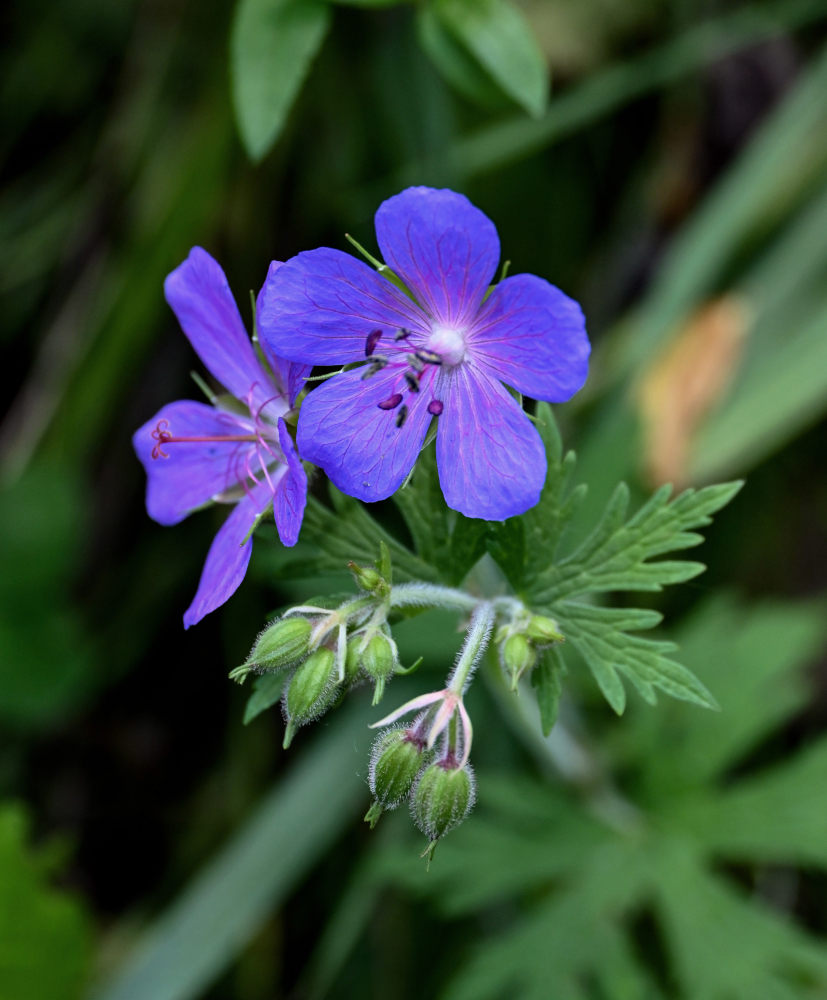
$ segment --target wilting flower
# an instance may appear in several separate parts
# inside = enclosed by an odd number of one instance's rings
[[[581,310],[575,302],[542,278],[525,274],[508,277],[488,292],[499,261],[499,241],[494,224],[462,195],[417,186],[385,201],[376,212],[376,236],[386,263],[409,292],[352,256],[327,247],[299,254],[268,278],[262,291],[259,327],[263,343],[282,356],[322,365],[366,362],[323,383],[303,402],[297,440],[303,456],[323,468],[332,481],[346,493],[369,502],[389,497],[402,483],[415,462],[433,418],[438,418],[437,459],[441,486],[448,505],[468,516],[499,520],[523,512],[538,502],[546,472],[546,459],[539,434],[503,383],[538,400],[564,402],[582,387],[586,377],[589,346]]]
[[[251,533],[260,515],[272,503],[278,533],[283,544],[293,546],[298,538],[306,500],[306,476],[284,421],[308,368],[285,361],[264,348],[270,372],[258,360],[221,267],[207,252],[197,246],[165,282],[165,295],[189,341],[210,373],[232,394],[215,398],[212,405],[184,400],[167,404],[132,436],[134,448],[148,475],[146,502],[149,515],[164,526],[174,524],[211,500],[236,504],[211,545],[194,600],[183,616],[185,627],[195,624],[233,595],[245,575],[252,549]],[[270,277],[280,265],[274,261],[270,268]]]

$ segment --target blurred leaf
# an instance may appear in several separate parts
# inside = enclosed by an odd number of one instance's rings
[[[493,110],[513,106],[503,92],[481,66],[443,25],[431,5],[421,5],[417,13],[417,29],[420,42],[425,52],[448,83],[464,96],[482,106]]]
[[[764,862],[827,867],[827,835],[820,791],[827,777],[827,742],[823,739],[786,761],[744,778],[731,778],[722,790],[705,783],[713,770],[685,764],[709,742],[713,758],[749,745],[747,716],[759,705],[762,731],[786,715],[758,700],[791,702],[783,692],[792,685],[799,705],[806,655],[827,633],[823,604],[800,608],[791,603],[746,609],[731,600],[716,600],[681,633],[690,665],[706,678],[719,677],[726,693],[746,689],[745,706],[729,703],[738,737],[728,739],[729,716],[692,712],[675,703],[662,713],[640,712],[631,716],[623,736],[636,745],[621,763],[624,790],[641,797],[626,799],[614,784],[605,747],[591,748],[577,725],[563,735],[587,757],[587,770],[566,774],[570,784],[480,773],[480,813],[445,842],[427,880],[391,852],[383,867],[385,877],[429,898],[446,915],[472,917],[477,936],[443,995],[452,998],[546,997],[553,981],[554,996],[652,998],[664,995],[650,971],[657,969],[659,982],[677,983],[682,997],[721,1000],[818,1000],[827,988],[827,946],[795,923],[792,896],[788,913],[777,914],[762,897],[760,874],[749,896],[718,871],[724,863]],[[536,740],[522,716],[515,726],[528,745]],[[655,920],[655,927],[641,935],[641,915]],[[783,868],[779,873],[795,890],[796,875]],[[597,995],[585,986],[596,981],[609,985]],[[654,765],[661,774],[656,785],[646,781]],[[674,732],[674,720],[681,720],[685,731]]]
[[[606,832],[598,821],[573,805],[564,791],[518,775],[483,773],[479,775],[481,814],[439,845],[439,862],[431,868],[427,882],[423,882],[421,867],[407,848],[391,850],[378,862],[385,875],[418,895],[432,896],[442,913],[451,916],[475,914],[482,906],[504,902],[521,893],[569,880],[606,845]],[[549,850],[550,838],[554,838],[555,850]]]
[[[50,866],[44,858],[30,852],[26,845],[28,824],[20,807],[5,805],[0,808],[0,996],[14,1000],[80,1000],[88,976],[91,956],[91,928],[87,916],[79,904],[67,894],[49,887]]]
[[[93,994],[99,1000],[194,1000],[228,966],[271,912],[279,905],[333,842],[366,793],[358,773],[368,746],[365,739],[358,751],[353,741],[356,733],[364,734],[368,706],[354,702],[339,711],[291,766],[289,774],[268,795],[234,837],[155,922],[111,982]]]
[[[751,235],[779,218],[806,193],[814,178],[827,167],[827,111],[822,97],[827,83],[827,49],[823,50],[789,95],[773,111],[737,161],[689,219],[673,243],[649,295],[630,326],[615,373],[623,377],[643,364],[666,338],[673,336],[692,309],[709,296],[731,259]],[[790,148],[798,150],[795,158],[789,155]]]
[[[635,761],[642,769],[648,794],[664,797],[710,781],[739,763],[756,745],[806,704],[810,693],[803,670],[816,655],[825,639],[827,620],[823,603],[764,602],[748,605],[726,594],[708,599],[675,635],[684,662],[707,684],[713,687],[722,709],[722,715],[701,715],[675,703],[661,706],[659,713],[637,713],[627,720],[629,741],[634,745]],[[661,751],[667,743],[673,752],[665,756]]]
[[[32,467],[18,481],[0,491],[0,522],[10,529],[0,533],[0,562],[5,570],[0,576],[0,598],[4,611],[0,624],[0,719],[19,726],[41,726],[75,706],[94,683],[95,660],[92,639],[72,602],[71,583],[78,562],[87,512],[76,472],[59,464]]]
[[[529,26],[520,12],[505,0],[430,0],[430,8],[438,21],[474,58],[503,91],[531,115],[538,116],[543,113],[548,101],[549,77],[543,54]],[[465,66],[453,72],[456,78],[469,81],[469,70]],[[440,59],[448,54],[441,50]]]
[[[231,35],[231,69],[235,113],[244,145],[253,160],[260,160],[277,140],[293,102],[330,25],[330,7],[321,0],[238,0]]]
[[[685,30],[677,37],[641,56],[606,68],[589,75],[584,81],[557,97],[542,117],[536,121],[517,119],[484,127],[457,141],[447,153],[453,168],[466,180],[528,157],[637,98],[681,78],[736,51],[800,26],[825,19],[823,0],[778,0],[759,8],[753,4]],[[421,175],[423,165],[411,163],[400,172],[412,181]]]
[[[773,913],[760,899],[747,897],[707,871],[684,845],[670,845],[658,859],[657,896],[659,917],[665,930],[678,982],[687,997],[725,997],[734,1000],[753,1000],[756,996],[793,1000],[817,1000],[827,987],[827,951],[822,942],[810,937],[786,919]]]
[[[243,716],[243,724],[246,725],[280,700],[287,674],[283,671],[275,673],[266,673],[256,678],[253,684],[253,691],[248,699]]]
[[[691,481],[689,470],[691,448],[699,426],[720,401],[731,383],[742,358],[747,333],[751,324],[751,308],[740,298],[732,294],[719,297],[705,304],[691,316],[679,333],[651,361],[639,378],[637,389],[638,404],[643,427],[644,455],[649,481],[654,484],[670,483],[680,487]]]
[[[827,867],[827,814],[819,791],[827,786],[827,739],[822,739],[811,746],[803,748],[789,761],[740,781],[734,789],[718,795],[703,793],[680,807],[676,820],[711,852],[748,859],[760,863]]]
[[[805,322],[791,329],[788,320],[773,351],[768,351],[739,384],[729,400],[703,427],[694,446],[696,455],[692,465],[694,474],[705,479],[723,469],[729,474],[749,468],[825,412],[827,408],[827,301],[822,300]]]

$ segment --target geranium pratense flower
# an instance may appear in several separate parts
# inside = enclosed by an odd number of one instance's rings
[[[233,595],[245,575],[252,549],[251,532],[260,514],[272,503],[278,533],[284,545],[291,546],[297,541],[306,501],[306,476],[284,421],[309,369],[284,360],[265,349],[270,372],[259,362],[222,269],[205,250],[195,247],[184,262],[165,279],[165,295],[189,341],[209,371],[233,396],[215,398],[213,405],[185,400],[167,404],[133,435],[133,446],[148,475],[146,502],[149,515],[164,526],[174,524],[211,500],[236,503],[211,545],[194,600],[183,616],[185,627],[195,624]],[[274,261],[268,274],[273,275],[280,265]]]
[[[543,279],[526,273],[506,278],[488,292],[501,252],[495,225],[463,196],[452,191],[415,187],[385,201],[375,215],[377,239],[386,263],[411,293],[406,295],[396,284],[353,256],[327,247],[299,254],[266,279],[259,315],[259,334],[270,350],[289,358],[327,366],[364,360],[367,365],[338,374],[310,393],[302,405],[297,440],[303,456],[321,467],[341,490],[364,501],[386,499],[401,485],[416,460],[432,418],[438,418],[437,459],[441,487],[448,505],[468,516],[499,520],[521,513],[537,503],[546,475],[546,460],[540,436],[504,383],[538,400],[564,402],[580,389],[586,379],[589,348],[582,312],[576,303]]]

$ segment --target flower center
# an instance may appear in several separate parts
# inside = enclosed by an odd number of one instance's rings
[[[446,365],[455,366],[462,362],[466,354],[466,341],[462,332],[451,327],[436,327],[433,331],[426,344],[428,350],[440,355]]]

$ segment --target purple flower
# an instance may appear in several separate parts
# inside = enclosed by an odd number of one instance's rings
[[[297,541],[306,501],[306,477],[283,418],[302,386],[309,367],[287,362],[264,348],[272,375],[258,360],[221,267],[206,251],[195,246],[187,258],[165,281],[165,295],[183,330],[207,369],[232,395],[215,398],[213,405],[183,400],[166,405],[133,435],[133,446],[148,475],[146,503],[149,515],[163,525],[173,525],[212,500],[236,504],[210,546],[196,595],[183,617],[186,629],[228,600],[243,580],[252,550],[251,532],[260,514],[272,503],[278,533],[283,544],[291,547]],[[274,261],[267,277],[272,277],[281,265]]]
[[[368,502],[383,499],[399,488],[416,460],[432,420],[438,418],[436,450],[440,481],[447,504],[467,516],[499,520],[518,514],[537,504],[547,469],[540,435],[502,382],[536,399],[559,402],[569,399],[585,382],[589,349],[582,312],[576,303],[542,278],[525,274],[506,278],[488,294],[499,261],[499,240],[493,223],[461,194],[417,186],[385,201],[375,215],[377,239],[385,260],[410,294],[359,260],[332,248],[323,248],[299,254],[266,279],[258,319],[262,342],[282,356],[326,366],[365,360],[365,366],[345,372],[321,384],[303,401],[298,428],[298,446],[306,459],[322,467],[333,482],[346,493]]]

